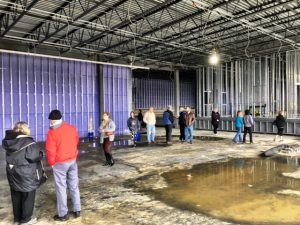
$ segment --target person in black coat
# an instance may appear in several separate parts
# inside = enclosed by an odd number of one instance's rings
[[[282,137],[284,129],[286,123],[286,119],[284,118],[282,110],[281,112],[280,110],[276,118],[273,122],[273,126],[274,125],[276,126],[278,131],[277,130],[277,135],[275,136],[274,141],[276,141],[277,137],[280,136],[280,141],[283,141],[283,137]]]
[[[211,118],[211,122],[213,127],[213,130],[214,134],[217,134],[217,130],[219,126],[220,119],[220,115],[218,111],[218,108],[215,108],[212,112]]]
[[[178,119],[179,126],[180,128],[180,140],[182,144],[185,140],[185,116],[186,112],[184,108],[182,107],[180,107],[180,111]]]
[[[136,145],[136,141],[137,133],[139,132],[140,128],[140,122],[135,116],[134,112],[132,111],[130,114],[130,116],[128,120],[127,121],[127,125],[131,133],[131,139],[133,147],[137,146]]]
[[[17,122],[12,130],[7,130],[5,137],[2,142],[2,145],[6,152],[6,160],[7,164],[6,169],[8,182],[11,190],[11,197],[13,206],[14,222],[20,224],[33,224],[37,222],[37,219],[32,217],[33,213],[36,189],[40,186],[41,177],[38,171],[42,155],[40,154],[40,150],[33,139],[30,135],[30,129],[26,122]]]

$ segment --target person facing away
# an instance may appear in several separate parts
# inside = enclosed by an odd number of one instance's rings
[[[6,163],[7,161],[6,171],[7,177],[11,192],[11,198],[13,207],[14,223],[23,225],[28,224],[34,224],[37,222],[37,218],[33,217],[33,213],[34,207],[36,190],[40,184],[40,179],[38,171],[38,165],[42,157],[41,150],[30,135],[30,130],[28,124],[22,121],[15,124],[13,130],[7,130],[5,137],[2,142],[2,146],[6,152]]]
[[[189,143],[192,144],[193,142],[193,125],[195,122],[195,114],[192,112],[190,107],[187,107],[184,119],[185,129],[185,141],[187,144],[189,139],[190,139],[190,141]]]
[[[167,144],[171,144],[172,138],[172,131],[174,119],[174,116],[172,110],[172,106],[170,105],[168,106],[166,111],[164,111],[163,116],[163,122],[165,127],[166,133],[166,140]]]
[[[242,135],[243,119],[243,113],[241,111],[237,111],[237,116],[235,120],[235,124],[237,132],[233,139],[233,142],[236,143],[237,143],[237,139],[239,139],[239,142],[242,143]]]
[[[182,107],[180,107],[179,111],[180,111],[178,119],[178,122],[180,130],[180,136],[179,138],[182,144],[185,140],[185,115],[186,113],[184,108]]]
[[[102,115],[102,120],[101,124],[99,128],[100,136],[100,143],[102,144],[104,153],[106,159],[106,163],[103,164],[103,166],[113,166],[115,162],[112,156],[112,146],[114,139],[115,135],[114,135],[116,127],[115,123],[114,122],[110,117],[110,113],[108,112],[104,112]]]
[[[155,135],[156,129],[155,131],[156,118],[153,107],[150,107],[148,111],[145,114],[143,118],[144,123],[145,122],[147,130],[147,138],[148,144],[154,143],[155,139]]]
[[[75,218],[80,216],[81,207],[79,186],[78,171],[78,167],[76,161],[78,155],[78,151],[77,147],[79,143],[79,136],[77,131],[75,127],[62,120],[62,113],[58,110],[52,110],[49,115],[50,125],[46,140],[46,148],[48,163],[52,168],[54,177],[56,193],[57,203],[57,215],[54,216],[54,220],[59,221],[65,221],[69,219],[68,209],[67,202],[67,188],[70,194],[73,206],[73,214]]]
[[[280,141],[283,141],[283,134],[284,128],[286,124],[286,120],[283,115],[283,112],[281,111],[279,111],[277,116],[275,120],[273,122],[273,126],[274,124],[277,128],[277,133],[274,139],[275,142],[278,137],[279,135],[280,137]]]
[[[218,111],[218,108],[214,108],[214,110],[212,112],[211,117],[211,121],[213,128],[214,135],[215,134],[217,134],[217,130],[219,126],[220,119],[220,115]]]
[[[129,119],[127,121],[127,125],[131,133],[131,138],[132,144],[135,148],[136,144],[136,138],[138,131],[139,133],[140,127],[140,122],[135,116],[135,115],[133,111],[131,111]]]
[[[143,110],[139,109],[139,112],[137,117],[140,123],[142,129],[142,126],[144,128],[145,127],[145,123],[143,121],[143,116],[142,111]]]
[[[244,130],[243,143],[246,143],[246,137],[247,133],[249,133],[250,141],[250,143],[253,143],[252,132],[252,128],[254,124],[254,122],[252,116],[250,115],[250,111],[248,108],[246,111],[245,109],[245,114],[243,120],[244,126]]]

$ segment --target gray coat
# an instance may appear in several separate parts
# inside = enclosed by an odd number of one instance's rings
[[[105,128],[103,133],[100,133],[100,143],[103,143],[104,142],[104,138],[107,138],[108,137],[110,141],[114,141],[115,134],[107,136],[105,133],[108,132],[114,132],[116,128],[115,124],[110,118],[107,126],[106,128]],[[103,129],[102,125],[100,125],[99,129],[99,133],[101,129]]]

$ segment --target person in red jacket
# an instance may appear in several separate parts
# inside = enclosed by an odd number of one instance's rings
[[[80,198],[78,175],[78,169],[76,161],[78,153],[77,146],[79,142],[79,136],[76,128],[71,125],[67,123],[62,121],[62,116],[60,110],[53,110],[49,115],[48,119],[50,120],[50,128],[47,135],[46,144],[47,157],[49,165],[52,166],[53,170],[54,177],[56,190],[57,202],[57,215],[54,216],[54,220],[59,221],[65,221],[69,219],[68,213],[67,200],[67,189],[68,187],[71,196],[73,207],[73,213],[76,218],[80,216],[81,207]]]

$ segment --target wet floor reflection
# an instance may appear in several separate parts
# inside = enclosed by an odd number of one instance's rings
[[[171,172],[163,174],[168,186],[167,188],[151,191],[158,199],[176,207],[204,213],[221,219],[243,223],[260,224],[300,224],[300,196],[296,194],[300,192],[300,180],[283,176],[282,173],[296,171],[299,166],[298,160],[294,158],[287,158],[265,159],[255,158],[257,159],[234,159],[224,162],[202,164],[194,166],[192,170],[183,170]],[[288,190],[287,194],[281,194]]]

